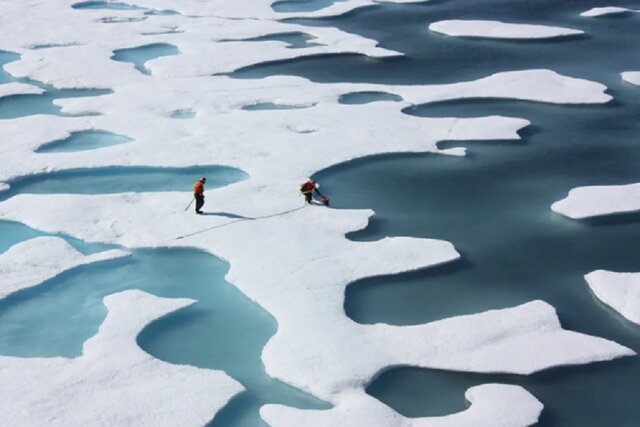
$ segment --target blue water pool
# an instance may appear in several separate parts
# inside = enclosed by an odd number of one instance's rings
[[[246,105],[242,107],[243,110],[250,111],[280,110],[299,109],[309,108],[311,106],[305,105],[290,105],[271,103],[258,103],[256,104]]]
[[[364,92],[358,92],[348,93],[343,95],[339,98],[339,102],[343,104],[353,105],[357,105],[370,103],[374,102],[387,101],[398,102],[402,101],[402,97],[397,95],[384,92],[366,91]]]
[[[270,41],[279,41],[287,43],[288,48],[296,49],[310,47],[311,47],[315,44],[311,41],[316,38],[305,33],[295,32],[290,32],[286,33],[280,33],[267,35],[254,38],[238,40],[237,41],[255,42]],[[237,40],[229,40],[233,42]]]
[[[335,3],[338,3],[345,0],[279,0],[272,3],[272,9],[277,12],[281,12],[285,13],[290,12],[310,12],[319,10],[330,6]]]
[[[119,10],[144,10],[144,8],[129,4],[120,2],[94,1],[84,1],[86,2],[81,2],[71,5],[75,9],[96,9]]]
[[[207,188],[212,189],[233,183],[248,178],[247,174],[235,168],[218,166],[205,166],[201,167],[170,168],[138,167],[113,167],[89,169],[81,169],[40,174],[25,177],[9,182],[11,189],[0,193],[0,201],[20,193],[39,194],[107,194],[132,192],[190,191],[194,183],[199,177],[207,176]]]
[[[155,43],[133,48],[114,50],[112,59],[116,61],[132,63],[137,70],[146,75],[150,75],[151,71],[145,67],[146,62],[162,57],[176,55],[180,53],[179,49],[174,45],[163,43]]]
[[[84,131],[73,132],[68,138],[51,142],[39,147],[36,151],[41,153],[54,152],[71,152],[91,150],[104,147],[126,143],[134,140],[126,136],[100,130],[88,130]]]

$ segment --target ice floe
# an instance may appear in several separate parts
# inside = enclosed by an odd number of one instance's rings
[[[611,6],[605,7],[596,7],[589,10],[581,13],[580,16],[587,17],[600,17],[605,16],[618,15],[628,13],[635,13],[639,12],[639,11],[623,7]]]
[[[601,270],[597,270],[586,275],[585,278],[590,288],[596,296],[600,300],[615,310],[630,321],[640,325],[640,273],[624,273]]]
[[[451,36],[463,37],[493,38],[498,39],[545,39],[580,35],[585,33],[581,30],[543,25],[537,25],[484,20],[448,20],[430,23],[429,30]]]
[[[39,237],[15,245],[0,255],[0,276],[2,280],[0,287],[0,299],[20,290],[35,286],[65,271],[78,266],[125,257],[129,255],[127,251],[117,250],[110,250],[86,256],[77,251],[63,239],[54,237]]]
[[[44,89],[38,87],[33,85],[22,83],[13,82],[0,85],[0,98],[11,96],[20,95],[38,95],[44,93]]]
[[[359,425],[363,420],[367,420],[367,427],[455,427],[463,426],[486,427],[523,427],[535,424],[543,408],[542,404],[533,396],[521,387],[501,384],[485,384],[468,389],[464,395],[471,405],[467,410],[443,417],[406,418],[372,397],[363,393],[353,393],[346,396],[341,403],[329,410],[318,410],[308,411],[277,405],[267,405],[261,409],[261,416],[273,427],[282,427],[294,425],[302,425],[310,427],[339,426]]]
[[[135,289],[108,296],[103,300],[109,312],[96,335],[84,343],[82,356],[75,358],[20,358],[0,356],[0,391],[3,396],[0,405],[4,424],[15,426],[39,426],[49,424],[72,425],[200,426],[206,423],[235,395],[243,390],[242,386],[221,372],[197,368],[185,365],[173,365],[151,357],[137,346],[136,337],[143,327],[154,320],[193,303],[187,299],[163,299]]]
[[[598,216],[617,214],[631,213],[640,211],[640,183],[624,185],[592,186],[579,187],[571,189],[567,197],[552,204],[551,209],[556,212],[574,219],[581,219]]]
[[[635,71],[637,72],[624,72],[621,74],[623,79],[624,80],[629,83],[640,86],[640,72]]]

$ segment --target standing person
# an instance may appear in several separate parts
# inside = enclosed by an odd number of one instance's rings
[[[307,204],[311,204],[313,197],[314,190],[318,195],[322,197],[322,203],[328,206],[328,198],[323,195],[319,190],[320,185],[316,182],[310,179],[304,183],[300,187],[300,191],[304,196]]]
[[[205,201],[204,192],[206,180],[207,178],[203,177],[195,183],[193,187],[194,193],[194,197],[196,201],[195,208],[195,212],[198,214],[202,214],[201,208],[204,206]]]

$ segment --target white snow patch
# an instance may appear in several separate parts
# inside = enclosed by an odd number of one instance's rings
[[[482,20],[448,20],[430,23],[429,30],[439,33],[451,36],[462,37],[471,37],[505,39],[541,39],[556,38],[566,36],[572,36],[584,34],[585,33],[581,30],[543,25],[537,25],[513,23],[507,23],[498,21]]]
[[[2,182],[0,182],[0,192],[3,191],[9,190],[10,189],[10,185],[6,183]]]
[[[629,83],[640,86],[640,72],[636,71],[634,72],[623,72],[621,75],[623,79],[624,80]]]
[[[630,321],[640,325],[640,273],[621,273],[602,270],[598,270],[584,276],[590,288],[596,296],[603,302],[615,310]]]
[[[186,365],[174,365],[155,359],[137,346],[136,337],[148,323],[195,302],[188,299],[163,299],[135,289],[107,296],[104,301],[109,313],[97,334],[84,344],[82,356],[75,358],[20,358],[0,356],[0,409],[4,424],[15,426],[38,426],[54,424],[74,426],[103,425],[166,426],[200,426],[206,424],[233,396],[242,391],[243,387],[220,371],[201,369]]]
[[[590,186],[579,187],[571,189],[567,197],[552,204],[551,209],[556,212],[574,219],[582,219],[591,217],[616,214],[631,213],[640,211],[640,182],[626,185]]]
[[[16,244],[0,255],[0,276],[2,280],[0,287],[0,299],[20,290],[33,287],[60,274],[65,271],[78,266],[125,257],[131,254],[121,250],[111,250],[85,256],[76,250],[63,239],[55,237],[39,237]]]
[[[520,386],[500,384],[485,384],[467,389],[465,397],[471,404],[469,408],[461,412],[441,417],[406,418],[374,398],[364,393],[349,393],[343,396],[341,403],[329,410],[304,410],[278,405],[266,405],[261,408],[260,415],[273,427],[299,426],[312,427],[339,426],[350,426],[361,425],[362,420],[367,420],[366,427],[456,427],[463,426],[486,427],[526,427],[536,423],[543,408],[542,404],[532,395]]]
[[[11,96],[33,94],[37,95],[41,94],[45,92],[45,90],[39,87],[33,85],[22,83],[15,82],[11,82],[0,85],[0,98]]]
[[[626,13],[636,13],[640,11],[622,7],[612,6],[607,7],[596,7],[584,12],[580,14],[580,16],[587,17],[600,17],[605,16],[616,15]]]

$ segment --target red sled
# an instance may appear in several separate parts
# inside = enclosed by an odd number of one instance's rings
[[[324,195],[321,199],[321,202],[323,205],[328,207],[330,205],[330,201],[329,197],[325,196]]]

